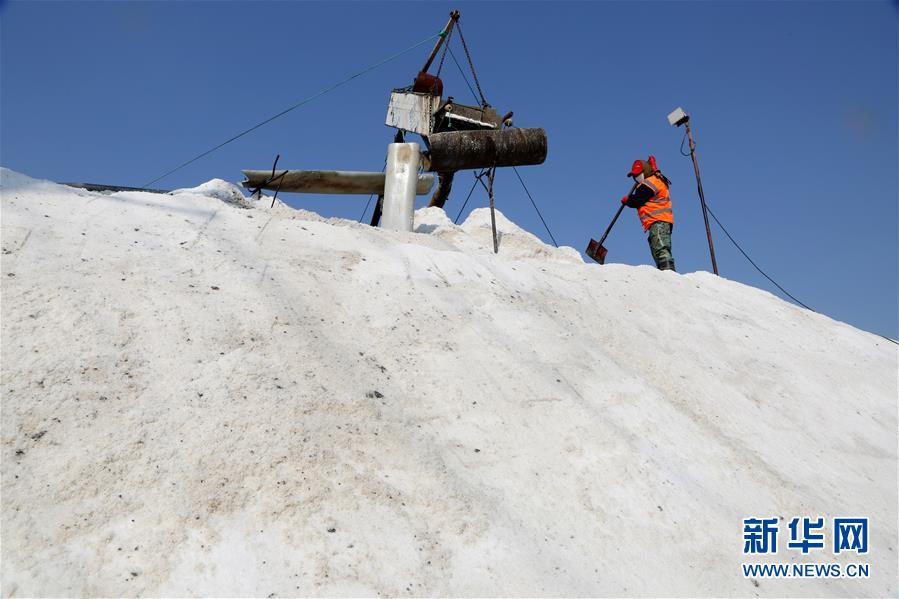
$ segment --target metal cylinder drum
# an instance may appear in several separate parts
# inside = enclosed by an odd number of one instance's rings
[[[413,225],[413,215],[420,158],[420,151],[418,143],[393,143],[388,146],[387,161],[385,169],[385,181],[381,227],[386,229],[411,232]]]
[[[547,139],[545,131],[541,128],[511,128],[502,130],[477,130],[436,133],[428,136],[429,151],[425,165],[426,170],[434,172],[442,172],[482,168],[536,165],[544,162],[547,154]]]

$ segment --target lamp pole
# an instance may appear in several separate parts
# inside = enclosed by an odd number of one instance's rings
[[[689,121],[689,117],[687,117],[684,123],[686,127],[686,131],[689,141],[690,153],[694,168],[705,226],[707,235],[713,271],[715,275],[719,275],[708,217],[700,173],[695,151],[695,143],[691,131]]]

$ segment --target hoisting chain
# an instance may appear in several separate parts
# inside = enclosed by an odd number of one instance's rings
[[[466,44],[463,32],[461,28],[461,23],[457,21],[456,27],[459,31],[460,37],[466,57],[468,61],[471,72],[481,100],[482,106],[489,106],[489,104],[486,100],[479,82],[473,63],[467,44]]]
[[[439,78],[449,46],[454,30],[455,29],[451,29],[449,33],[444,40],[443,46],[443,50],[441,56],[435,76]],[[458,22],[455,24],[458,25]]]

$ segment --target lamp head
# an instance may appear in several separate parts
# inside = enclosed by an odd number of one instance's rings
[[[678,107],[667,116],[670,125],[675,126],[679,126],[688,122],[690,117],[684,112],[682,108]]]

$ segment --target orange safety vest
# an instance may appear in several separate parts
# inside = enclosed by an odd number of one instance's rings
[[[638,214],[641,220],[644,230],[648,230],[652,223],[659,221],[667,222],[673,225],[674,223],[672,207],[669,195],[668,187],[662,179],[657,175],[653,175],[644,179],[643,184],[650,188],[654,193],[653,197],[645,204],[638,209]]]

